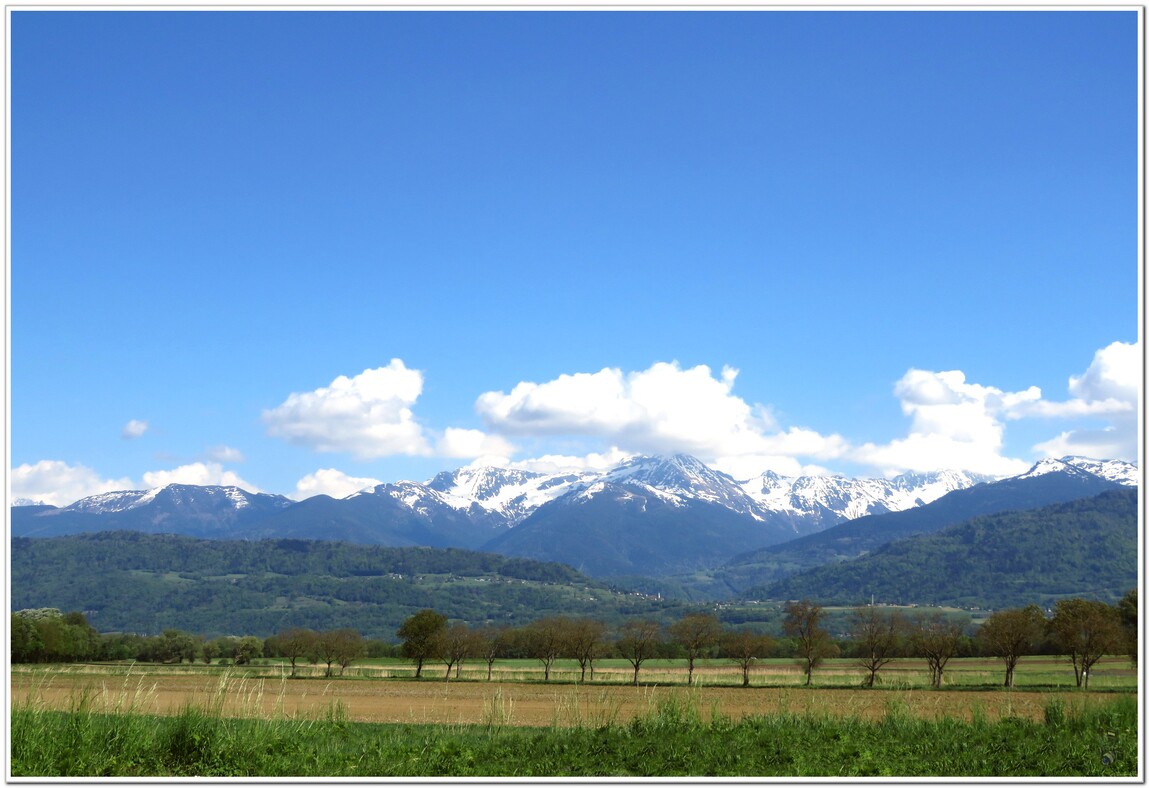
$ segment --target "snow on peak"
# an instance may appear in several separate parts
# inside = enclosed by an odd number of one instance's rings
[[[98,514],[123,512],[147,505],[159,499],[177,505],[192,502],[225,500],[229,506],[237,510],[252,507],[252,494],[236,486],[207,486],[173,483],[164,486],[143,490],[116,491],[85,497],[64,508],[68,511]]]
[[[1052,473],[1070,471],[1072,467],[1064,460],[1052,458],[1046,458],[1039,461],[1026,472],[1016,477],[1020,479],[1036,477]]]
[[[1059,460],[1068,465],[1085,470],[1102,478],[1127,486],[1138,486],[1140,482],[1140,473],[1137,465],[1126,461],[1114,459],[1108,460],[1100,460],[1077,456],[1066,456]]]
[[[476,505],[489,512],[505,518],[512,524],[522,520],[540,506],[559,497],[580,484],[598,475],[590,472],[547,474],[518,469],[501,468],[489,465],[467,467],[440,473],[427,483],[426,487],[439,495],[447,505],[464,510]]]
[[[162,488],[154,488],[150,490],[118,491],[97,494],[83,498],[64,508],[69,511],[98,514],[120,512],[135,508],[146,503],[154,498]]]
[[[989,478],[958,471],[911,474],[903,474],[891,479],[853,478],[837,475],[786,477],[767,471],[760,476],[739,483],[741,487],[763,507],[772,511],[799,516],[822,516],[834,519],[855,519],[866,515],[900,511],[929,503],[951,491],[971,486]]]

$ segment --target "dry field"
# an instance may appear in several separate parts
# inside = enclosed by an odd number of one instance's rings
[[[499,724],[530,726],[597,726],[652,714],[664,703],[676,701],[697,710],[705,721],[716,713],[732,719],[756,715],[783,713],[846,716],[875,721],[893,710],[928,719],[947,717],[969,720],[976,712],[989,721],[1008,715],[1041,720],[1046,703],[1058,697],[1069,707],[1107,701],[1111,696],[1077,692],[935,691],[923,689],[830,689],[795,687],[682,686],[631,686],[620,684],[549,684],[497,681],[418,681],[352,678],[251,678],[228,672],[216,675],[188,675],[139,672],[123,676],[71,668],[58,671],[12,672],[11,699],[14,707],[27,701],[61,709],[75,708],[82,702],[95,711],[171,714],[190,704],[228,716],[321,719],[335,712],[351,721],[394,723]]]

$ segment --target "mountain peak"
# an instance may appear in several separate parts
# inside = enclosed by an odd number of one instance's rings
[[[1138,486],[1140,482],[1140,471],[1136,464],[1117,459],[1103,460],[1071,455],[1060,458],[1061,462],[1074,467],[1079,468],[1105,479],[1127,486]]]

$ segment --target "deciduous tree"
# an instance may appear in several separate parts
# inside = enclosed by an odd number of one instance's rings
[[[1040,608],[1035,605],[1030,605],[1024,608],[995,611],[979,628],[977,636],[985,645],[986,651],[1002,660],[1005,666],[1004,686],[1013,687],[1016,666],[1022,655],[1030,654],[1043,637],[1047,622]]]
[[[1063,653],[1069,657],[1073,665],[1077,687],[1088,689],[1089,671],[1105,654],[1114,652],[1121,645],[1121,632],[1118,614],[1114,608],[1100,601],[1073,598],[1060,600],[1056,603],[1050,629]]]
[[[318,636],[315,631],[307,628],[295,627],[283,631],[268,640],[268,644],[272,645],[278,655],[289,659],[291,667],[291,675],[293,678],[296,674],[297,660],[304,658],[315,650],[315,641]]]
[[[540,661],[544,668],[544,681],[549,681],[551,670],[554,663],[567,647],[571,620],[559,615],[536,620],[524,628],[525,645],[530,656]]]
[[[862,685],[871,688],[879,681],[878,671],[894,658],[898,646],[905,634],[905,621],[898,611],[881,612],[878,608],[871,606],[857,607],[853,612],[851,637],[858,651],[859,665],[868,671]]]
[[[693,676],[696,659],[706,655],[717,642],[722,633],[721,623],[711,614],[688,614],[669,626],[668,631],[672,640],[681,645],[687,654],[688,668],[688,685],[693,685]]]
[[[938,613],[930,615],[919,615],[914,621],[910,640],[912,649],[916,654],[925,658],[930,671],[930,685],[940,689],[944,669],[949,660],[957,654],[962,634],[962,626]]]
[[[785,606],[785,617],[783,623],[783,633],[795,639],[797,652],[806,676],[806,685],[811,686],[813,670],[826,658],[834,656],[838,653],[838,648],[827,631],[820,625],[824,614],[822,607],[807,600],[791,602]]]
[[[773,639],[767,635],[746,630],[738,630],[724,633],[721,639],[721,652],[723,656],[735,660],[741,669],[743,681],[741,686],[748,687],[750,683],[750,670],[754,662],[767,656],[773,646]]]
[[[253,636],[244,636],[237,642],[235,650],[235,665],[241,665],[250,664],[255,659],[263,656],[263,642],[260,638]]]
[[[580,664],[580,682],[585,682],[588,666],[593,680],[593,662],[601,650],[606,631],[606,626],[602,621],[586,618],[579,618],[571,621],[568,628],[566,652]]]
[[[439,659],[446,664],[446,671],[445,680],[449,680],[452,668],[456,668],[456,678],[463,662],[469,657],[476,653],[478,646],[476,635],[465,623],[454,623],[439,633],[439,645],[437,649]]]
[[[487,681],[492,680],[493,664],[496,660],[506,656],[508,644],[512,638],[511,630],[505,626],[485,627],[478,631],[478,637],[476,643],[477,652],[487,664]]]
[[[621,627],[617,641],[617,648],[622,655],[633,667],[633,684],[637,686],[641,664],[652,656],[658,647],[662,629],[660,624],[656,621],[650,620],[636,620],[627,620]]]
[[[416,663],[416,678],[420,678],[425,661],[434,658],[438,642],[438,634],[447,627],[447,617],[430,609],[424,609],[407,618],[397,631],[398,637],[402,639],[401,654]]]

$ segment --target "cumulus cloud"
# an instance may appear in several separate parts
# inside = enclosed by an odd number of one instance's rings
[[[1090,401],[1104,401],[1115,400],[1135,405],[1137,401],[1142,374],[1142,355],[1139,343],[1114,342],[1096,352],[1088,369],[1080,376],[1071,376],[1068,387],[1071,394],[1078,398]]]
[[[106,479],[95,471],[83,465],[72,465],[56,460],[43,460],[33,464],[23,464],[13,469],[10,475],[11,493],[14,500],[26,500],[58,506],[66,506],[82,498],[101,493],[135,489],[130,478]]]
[[[883,444],[868,443],[848,453],[851,459],[891,472],[949,467],[1000,476],[1025,472],[1031,461],[1002,455],[1007,422],[1025,419],[1101,419],[1109,423],[1068,430],[1032,448],[1042,456],[1076,455],[1133,460],[1137,457],[1137,421],[1139,382],[1141,378],[1141,353],[1138,344],[1115,342],[1098,351],[1085,373],[1070,377],[1067,387],[1071,400],[1048,401],[1036,385],[1015,393],[967,381],[962,371],[909,370],[894,388],[905,414],[912,418],[908,436]]]
[[[749,404],[732,391],[739,371],[725,366],[717,378],[706,364],[684,369],[675,362],[658,362],[646,370],[626,373],[616,368],[606,368],[594,373],[565,374],[545,383],[521,382],[507,392],[485,392],[476,401],[476,410],[493,432],[511,435],[563,435],[601,438],[627,454],[685,452],[710,462],[720,458],[731,465],[737,458],[760,457],[795,452],[830,458],[842,455],[847,443],[838,436],[822,436],[810,430],[796,429],[781,432],[765,407]]]
[[[121,436],[125,439],[135,439],[144,435],[148,429],[148,421],[132,419],[122,428]]]
[[[436,454],[443,457],[456,458],[474,458],[494,456],[509,457],[516,452],[515,447],[504,438],[473,429],[447,428],[436,443]]]
[[[226,469],[219,463],[211,462],[207,463],[195,462],[172,469],[146,472],[143,476],[144,485],[148,488],[162,487],[173,484],[235,486],[251,492],[262,492],[259,488],[244,480],[232,471]]]
[[[720,380],[714,378],[706,364],[683,370],[677,363],[657,363],[645,371],[626,373],[611,367],[595,373],[564,374],[546,383],[521,382],[510,393],[486,392],[479,397],[475,408],[491,427],[507,434],[570,434],[603,436],[624,435],[632,442],[662,451],[670,444],[696,443],[704,446],[712,442],[715,429],[727,436],[745,429],[759,430],[769,426],[765,412],[756,413],[741,399],[730,394],[738,371],[724,367]]]
[[[883,445],[868,443],[853,450],[850,455],[854,461],[880,468],[887,473],[906,471],[924,471],[949,468],[1002,476],[1023,473],[1030,463],[1002,456],[1006,412],[1040,399],[1040,390],[1034,387],[1018,392],[1006,392],[993,387],[967,382],[963,372],[955,370],[939,372],[911,369],[895,384],[894,393],[900,399],[902,411],[911,418],[910,435]]]
[[[280,405],[262,413],[268,434],[322,452],[345,452],[365,461],[391,455],[429,455],[431,450],[421,425],[416,422],[411,407],[422,393],[423,377],[421,371],[408,369],[400,359],[392,359],[389,366],[366,370],[354,377],[339,376],[328,386],[304,393],[293,393]]]
[[[1067,388],[1073,399],[1058,403],[1046,403],[1044,407],[1034,409],[1033,415],[1049,417],[1094,416],[1108,423],[1081,427],[1062,432],[1050,440],[1037,444],[1034,448],[1045,456],[1077,455],[1098,458],[1118,458],[1132,461],[1138,458],[1138,422],[1140,382],[1142,378],[1143,358],[1139,343],[1115,342],[1096,352],[1090,365],[1081,376],[1070,376]]]
[[[302,478],[297,482],[295,492],[290,497],[300,500],[323,494],[336,498],[343,498],[361,490],[374,487],[383,483],[378,479],[364,477],[354,477],[336,469],[328,468],[318,470]]]

